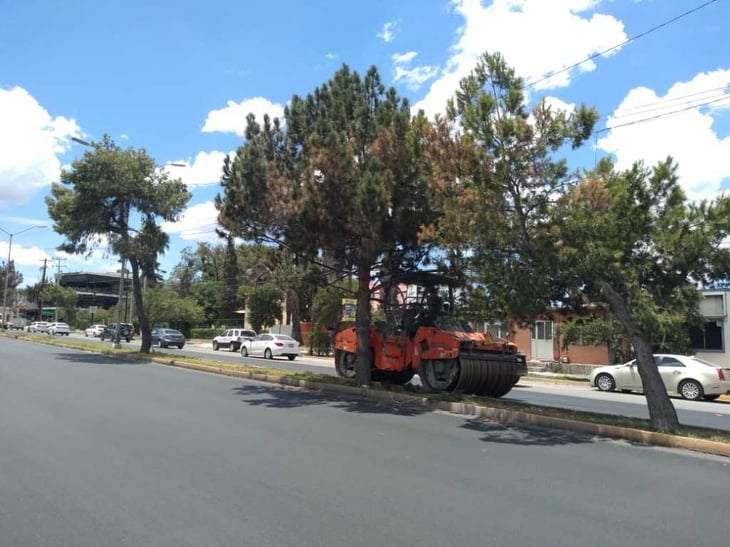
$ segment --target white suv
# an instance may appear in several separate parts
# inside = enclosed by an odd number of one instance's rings
[[[69,336],[70,328],[68,324],[64,322],[55,322],[49,324],[47,330],[48,334],[53,335],[62,335]]]
[[[252,330],[237,328],[226,330],[219,335],[213,338],[212,344],[213,350],[216,351],[221,348],[226,348],[230,351],[238,351],[240,348],[243,341],[252,339],[256,336],[256,332]]]

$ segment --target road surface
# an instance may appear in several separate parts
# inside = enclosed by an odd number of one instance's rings
[[[576,382],[565,384],[547,382],[529,378],[522,381],[503,399],[527,404],[646,419],[649,417],[645,398],[642,394],[609,393],[599,392],[588,387],[587,383]],[[328,375],[335,375],[333,358],[322,358],[302,356],[292,363],[286,359],[277,359],[273,361],[253,357],[243,358],[237,352],[213,351],[210,344],[201,345],[189,344],[182,351],[175,349],[154,350],[173,355],[185,354],[200,357],[207,357],[239,364],[244,363],[251,366],[270,366],[281,369],[295,371],[306,371]],[[674,396],[672,400],[682,424],[730,431],[730,403],[723,401],[687,401]],[[412,382],[418,384],[419,380],[417,376]],[[36,335],[42,339],[45,335]]]
[[[55,546],[361,546],[382,545],[574,546],[725,545],[728,539],[725,501],[730,483],[728,459],[639,446],[553,430],[514,428],[401,406],[383,405],[316,394],[151,364],[130,364],[98,355],[0,338],[0,544],[16,547]]]

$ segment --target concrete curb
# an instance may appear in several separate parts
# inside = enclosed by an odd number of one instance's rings
[[[314,391],[353,396],[386,403],[411,404],[427,410],[439,410],[461,415],[481,417],[507,425],[525,425],[559,429],[649,445],[690,450],[710,454],[730,457],[730,443],[684,437],[610,425],[593,423],[539,415],[522,411],[480,406],[472,403],[440,401],[426,397],[365,387],[360,388],[352,386],[323,383],[250,371],[227,369],[223,367],[153,356],[151,360],[155,363],[182,368],[271,383],[289,387],[305,388]]]

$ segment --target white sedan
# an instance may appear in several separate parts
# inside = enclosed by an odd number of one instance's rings
[[[663,354],[655,354],[654,359],[666,388],[669,393],[676,393],[688,400],[713,400],[724,394],[730,393],[730,368],[724,368],[712,363],[690,356]],[[591,376],[591,386],[603,391],[613,391],[617,389],[625,392],[636,391],[643,391],[642,381],[640,377],[636,360],[632,360],[624,364],[611,366],[599,367],[593,370]]]
[[[267,334],[258,335],[252,339],[243,341],[240,350],[241,356],[262,356],[268,359],[272,359],[277,356],[286,356],[289,360],[293,360],[300,354],[300,346],[299,342],[287,335],[279,334]]]
[[[100,337],[102,332],[106,329],[106,325],[102,324],[94,324],[85,329],[85,336]]]
[[[64,322],[54,322],[50,323],[47,329],[48,334],[53,335],[62,335],[69,336],[70,332],[70,328],[68,324]]]

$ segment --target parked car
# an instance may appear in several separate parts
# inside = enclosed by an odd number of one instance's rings
[[[70,332],[70,328],[68,324],[64,322],[54,322],[49,324],[47,330],[48,334],[53,335],[62,335],[69,336]]]
[[[666,388],[669,393],[676,393],[688,400],[713,400],[726,393],[730,393],[730,368],[724,368],[696,357],[666,354],[655,354],[654,359]],[[626,392],[644,390],[635,359],[624,364],[594,368],[591,377],[591,386],[603,391],[613,391],[617,389]]]
[[[28,331],[32,333],[47,333],[48,329],[49,323],[44,321],[36,321],[29,324]]]
[[[25,318],[18,316],[13,316],[1,326],[5,329],[12,330],[23,330],[26,328],[27,322]]]
[[[243,340],[240,351],[242,356],[262,356],[268,359],[278,356],[286,356],[289,360],[293,360],[300,354],[300,346],[299,342],[287,335],[279,334],[261,334],[250,340]]]
[[[166,348],[170,346],[175,346],[181,349],[185,346],[186,340],[183,334],[178,330],[167,328],[156,328],[151,330],[152,344],[162,348]]]
[[[106,329],[106,325],[102,324],[94,324],[85,329],[85,336],[97,337],[101,336],[102,332]]]
[[[231,329],[227,329],[220,334],[213,338],[212,343],[213,350],[217,351],[221,348],[226,348],[230,351],[237,351],[240,349],[241,345],[244,340],[250,340],[256,337],[256,332],[252,330],[235,328]]]
[[[120,323],[120,340],[122,339],[129,343],[134,338],[134,330],[133,325],[125,323]],[[106,326],[99,336],[102,341],[107,340],[117,340],[117,324],[111,324],[113,325]]]

